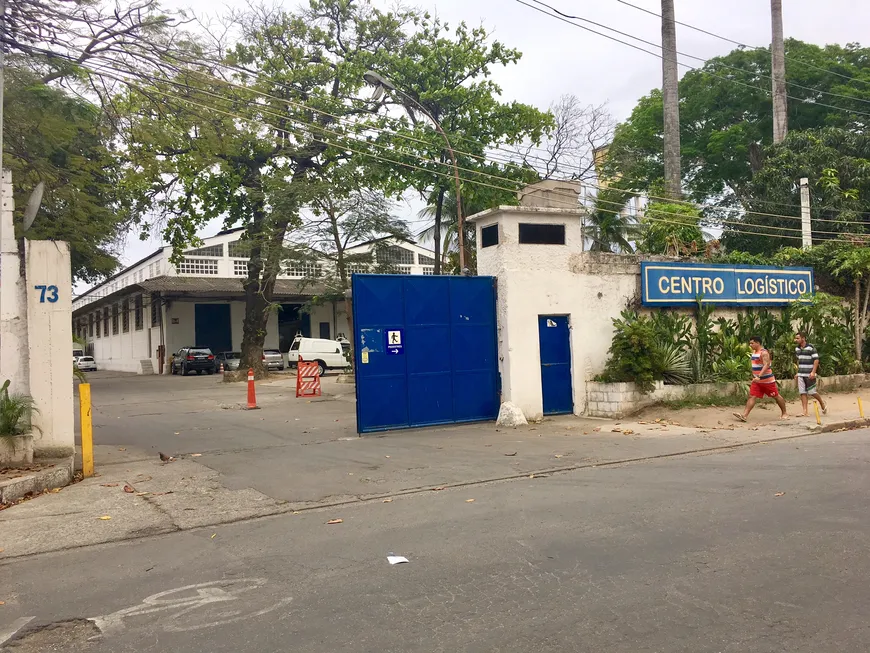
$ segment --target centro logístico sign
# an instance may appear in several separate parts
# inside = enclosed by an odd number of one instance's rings
[[[670,306],[695,304],[700,296],[702,303],[741,305],[782,305],[801,300],[814,292],[813,270],[809,268],[784,268],[761,266],[704,264],[700,263],[641,262],[641,284],[642,306]]]

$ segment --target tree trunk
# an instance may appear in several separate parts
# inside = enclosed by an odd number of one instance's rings
[[[681,195],[680,134],[678,76],[674,0],[662,0],[662,51],[663,83],[662,87],[664,128],[664,152],[663,150],[665,195],[673,199],[679,199]]]
[[[436,201],[434,224],[434,248],[435,254],[434,275],[441,275],[441,235],[443,206],[445,194],[445,190],[440,187]]]
[[[772,42],[771,46],[772,66],[773,116],[773,140],[774,144],[782,142],[786,138],[787,132],[787,93],[785,73],[784,39],[783,34],[782,11],[782,0],[771,0]]]
[[[854,326],[855,354],[858,361],[861,362],[862,346],[862,327],[861,294],[861,284],[860,279],[856,278],[855,282],[854,316]]]

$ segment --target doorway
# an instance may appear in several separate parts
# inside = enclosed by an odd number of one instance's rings
[[[210,348],[214,354],[232,349],[232,334],[230,310],[230,304],[195,304],[194,322],[195,340],[191,345]]]
[[[543,415],[549,415],[573,413],[573,394],[571,368],[570,335],[568,315],[544,315],[539,317],[539,336],[543,406]]]

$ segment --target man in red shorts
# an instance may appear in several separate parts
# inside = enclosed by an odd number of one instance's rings
[[[758,398],[768,396],[775,400],[781,411],[781,419],[787,419],[786,403],[779,393],[774,375],[772,371],[772,363],[770,353],[762,346],[760,337],[752,336],[748,342],[752,350],[751,360],[753,380],[750,386],[748,399],[743,414],[734,413],[735,417],[745,423]]]

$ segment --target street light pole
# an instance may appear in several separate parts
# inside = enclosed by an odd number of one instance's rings
[[[363,77],[367,83],[377,88],[375,100],[379,99],[384,92],[392,92],[397,94],[429,118],[439,133],[443,138],[450,157],[454,173],[456,199],[459,260],[460,274],[465,274],[466,268],[465,238],[464,227],[465,227],[461,199],[461,191],[459,171],[455,154],[448,136],[438,121],[422,104],[406,93],[397,88],[389,79],[373,71],[367,71]],[[436,252],[436,256],[441,256],[440,252]]]

